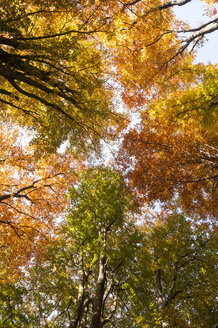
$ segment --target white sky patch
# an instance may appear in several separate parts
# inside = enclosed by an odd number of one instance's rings
[[[70,144],[69,140],[67,140],[63,142],[57,150],[57,153],[62,154],[64,154],[69,146],[70,146]]]

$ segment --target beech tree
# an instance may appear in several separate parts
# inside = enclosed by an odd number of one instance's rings
[[[131,261],[137,243],[134,239],[137,234],[132,228],[128,219],[127,212],[131,206],[131,201],[130,197],[125,189],[125,185],[118,175],[108,169],[89,170],[80,182],[77,189],[72,190],[71,194],[72,209],[68,218],[69,226],[66,226],[70,239],[74,239],[78,250],[77,261],[78,294],[75,304],[75,309],[70,318],[70,328],[82,327],[88,324],[93,328],[102,327],[109,324],[115,315],[122,287],[125,271]],[[131,249],[125,246],[131,245]]]
[[[180,88],[171,92],[169,96],[153,100],[147,108],[141,111],[141,122],[138,126],[131,129],[125,134],[118,154],[117,161],[121,168],[125,170],[130,186],[138,192],[141,199],[149,204],[153,203],[158,200],[170,206],[180,207],[189,214],[207,218],[209,216],[216,218],[217,176],[217,152],[216,137],[217,105],[216,101],[217,87],[216,82],[217,70],[210,65],[206,67],[192,67],[192,73],[196,75],[196,82],[191,85],[182,83]]]
[[[175,214],[168,216],[160,216],[149,228],[148,224],[144,223],[142,228],[144,236],[144,243],[139,251],[135,271],[130,280],[130,286],[132,294],[128,299],[132,299],[133,308],[132,313],[135,311],[137,327],[213,327],[216,323],[216,304],[215,299],[216,287],[214,283],[216,272],[216,231],[208,225],[193,224],[193,221],[186,219],[182,214]]]
[[[100,135],[105,136],[104,127],[105,119],[110,120],[112,116],[112,109],[109,98],[110,92],[104,84],[103,73],[104,59],[96,41],[89,35],[100,30],[104,22],[100,22],[89,31],[88,18],[86,23],[80,16],[81,9],[80,4],[56,1],[48,2],[32,0],[23,5],[23,1],[13,2],[9,5],[8,1],[2,1],[0,7],[2,15],[0,27],[1,32],[0,47],[0,55],[1,63],[0,67],[1,85],[0,91],[2,108],[21,125],[26,125],[37,130],[40,134],[37,139],[44,147],[54,151],[61,143],[69,138],[80,151],[87,150],[93,143],[97,144]]]
[[[149,103],[151,99],[158,97],[163,93],[169,93],[173,87],[180,87],[183,75],[187,76],[189,68],[195,54],[195,49],[203,40],[204,36],[215,31],[218,27],[217,22],[216,9],[213,5],[215,1],[208,1],[209,5],[208,14],[211,18],[208,22],[193,29],[189,27],[187,23],[177,20],[173,11],[174,6],[184,6],[192,1],[165,1],[141,0],[139,1],[122,1],[123,6],[121,11],[115,22],[116,26],[115,36],[110,45],[114,51],[114,62],[116,66],[117,77],[123,87],[122,94],[124,102],[130,107],[142,106]],[[191,83],[193,76],[191,72],[188,83]]]
[[[117,174],[110,170],[101,168],[96,170],[91,169],[87,171],[79,181],[78,186],[70,191],[71,207],[66,223],[63,227],[63,234],[56,238],[48,251],[46,260],[32,267],[30,272],[22,282],[18,282],[24,289],[24,300],[22,312],[30,327],[44,325],[58,327],[84,327],[88,325],[94,328],[115,325],[123,286],[126,281],[126,276],[137,248],[137,241],[140,240],[139,235],[134,229],[128,211],[131,207],[131,198],[126,189],[124,182]],[[13,320],[14,324],[23,326],[24,321],[14,314],[18,311],[8,309],[7,316],[1,320],[6,324]],[[9,304],[6,300],[6,309]],[[19,294],[19,287],[16,292]],[[30,308],[27,304],[32,304]],[[4,298],[4,291],[2,297]]]
[[[0,160],[0,186],[1,190],[0,197],[0,208],[1,206],[0,225],[1,234],[0,241],[0,249],[2,265],[0,273],[1,282],[15,279],[19,274],[22,266],[27,265],[29,259],[35,254],[41,254],[45,244],[49,242],[51,234],[55,231],[55,222],[61,214],[65,212],[69,204],[65,195],[69,187],[73,185],[77,180],[76,176],[81,164],[70,155],[62,156],[57,154],[49,157],[45,156],[37,159],[34,156],[34,150],[29,147],[25,147],[19,144],[19,131],[15,129],[8,130],[9,126],[1,125],[0,136],[1,155]]]

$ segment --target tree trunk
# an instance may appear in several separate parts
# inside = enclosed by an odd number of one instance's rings
[[[160,269],[157,269],[156,272],[156,287],[157,295],[158,309],[161,314],[163,313],[164,305],[163,297],[163,293],[161,281],[161,273]],[[163,320],[162,321],[162,326],[163,328],[168,327],[168,323]]]
[[[71,320],[69,328],[76,328],[83,314],[84,309],[85,293],[85,281],[86,279],[85,274],[83,268],[83,258],[81,255],[79,258],[78,272],[79,280],[79,287],[77,299],[76,304],[76,308],[73,319]]]
[[[96,293],[94,298],[93,307],[93,314],[91,323],[90,328],[101,328],[101,321],[102,313],[103,299],[105,286],[106,274],[106,263],[105,256],[102,256],[100,260],[99,267],[99,272],[97,284],[96,289]]]

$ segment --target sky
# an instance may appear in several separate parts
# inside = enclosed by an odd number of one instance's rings
[[[176,6],[174,10],[175,13],[178,18],[184,20],[189,23],[191,27],[196,27],[200,25],[209,21],[211,17],[204,15],[204,10],[206,7],[202,1],[198,0],[192,0],[191,2],[183,6]],[[202,48],[198,49],[198,54],[196,60],[196,62],[202,62],[206,64],[209,60],[212,64],[216,64],[218,61],[218,31],[216,31],[212,33],[207,35],[206,37],[208,40],[204,45]],[[216,6],[217,10],[218,12],[218,6]]]

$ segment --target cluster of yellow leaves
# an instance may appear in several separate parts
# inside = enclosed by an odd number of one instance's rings
[[[214,5],[218,3],[218,1],[216,0],[201,0],[203,1],[210,5]]]
[[[53,151],[57,149],[63,141],[70,139],[77,148],[84,152],[90,147],[91,143],[98,143],[99,137],[105,135],[106,125],[106,120],[111,119],[112,105],[109,109],[111,95],[103,83],[104,69],[104,51],[92,35],[93,31],[98,30],[103,23],[98,20],[88,19],[88,10],[81,0],[80,5],[60,1],[48,2],[31,0],[26,3],[19,1],[9,6],[7,1],[1,2],[2,20],[0,27],[3,37],[0,46],[0,55],[4,63],[0,70],[1,80],[0,101],[3,105],[1,109],[7,112],[9,116],[15,118],[19,125],[27,126],[37,130],[44,140],[44,147],[50,143],[48,148]],[[97,16],[93,13],[94,18]]]
[[[204,131],[211,140],[214,139],[215,146],[216,142],[217,120],[217,108],[216,98],[218,90],[218,75],[217,66],[209,64],[207,65],[200,64],[195,65],[191,65],[184,67],[183,71],[181,71],[178,77],[180,83],[180,87],[173,88],[166,82],[168,91],[168,95],[162,95],[161,98],[153,100],[149,107],[149,112],[152,117],[160,116],[163,120],[170,121],[178,121],[182,124],[183,120],[187,122],[190,118],[199,123]]]
[[[0,132],[0,144],[1,148],[0,167],[0,205],[1,209],[0,220],[0,228],[1,232],[0,243],[0,253],[2,261],[2,268],[0,274],[1,281],[15,279],[19,272],[22,266],[27,264],[27,261],[41,252],[44,244],[48,242],[52,233],[55,231],[55,223],[65,212],[69,204],[66,195],[68,187],[73,185],[76,181],[76,177],[75,173],[79,168],[79,164],[71,155],[63,156],[57,154],[38,159],[34,157],[33,149],[29,148],[24,148],[18,141],[19,132],[13,129],[10,133],[7,128],[2,125]]]
[[[176,37],[176,31],[182,24],[176,21],[172,10],[167,10],[159,11],[157,8],[162,5],[161,1],[148,0],[146,1],[140,1],[135,5],[128,7],[129,1],[124,2],[122,7],[115,1],[114,7],[108,8],[111,12],[113,16],[113,26],[109,32],[102,35],[104,42],[107,46],[111,54],[113,67],[116,69],[116,79],[124,86],[123,99],[130,106],[135,106],[140,105],[146,100],[150,99],[151,95],[157,93],[164,77],[168,74],[167,67],[183,61],[183,56],[174,56],[179,50],[180,43]]]

